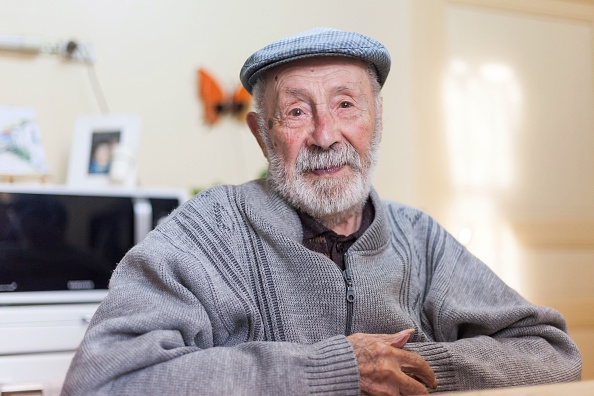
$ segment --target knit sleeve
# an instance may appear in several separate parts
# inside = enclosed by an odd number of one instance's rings
[[[148,235],[145,240],[131,250],[117,267],[110,283],[110,291],[92,319],[86,334],[73,359],[61,395],[234,395],[331,394],[356,395],[359,391],[357,363],[351,345],[344,336],[330,337],[311,344],[301,344],[269,340],[252,293],[244,285],[249,276],[238,267],[219,271],[224,261],[240,260],[241,235],[230,219],[233,215],[216,205],[219,200],[203,198],[214,208],[201,223],[201,231],[186,232],[199,217],[192,207],[184,207],[188,214],[180,213]],[[217,239],[227,241],[225,249],[215,245],[214,232]]]
[[[427,288],[423,308],[424,326],[432,341],[409,343],[406,348],[420,354],[434,369],[439,381],[438,391],[478,389],[573,381],[581,378],[581,360],[577,347],[567,334],[565,321],[557,311],[530,303],[509,287],[484,264],[465,249],[440,227],[433,223],[428,227],[430,239],[424,243],[433,247],[427,256]]]

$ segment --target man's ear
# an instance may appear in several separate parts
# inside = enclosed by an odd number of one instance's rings
[[[254,112],[249,112],[246,117],[247,123],[252,133],[256,139],[265,157],[268,159],[266,148],[259,130],[260,124],[258,120],[259,115]],[[264,130],[263,133],[267,133]]]

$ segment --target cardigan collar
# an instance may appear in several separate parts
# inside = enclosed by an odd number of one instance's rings
[[[301,244],[303,237],[303,232],[300,219],[296,210],[273,190],[266,179],[258,179],[239,186],[240,195],[245,197],[246,216],[253,217],[253,225],[261,231],[273,237],[281,235]],[[385,207],[373,186],[369,196],[375,212],[373,222],[351,248],[351,250],[379,250],[389,242],[389,235]]]

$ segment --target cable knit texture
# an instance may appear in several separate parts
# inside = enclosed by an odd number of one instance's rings
[[[351,271],[355,298],[352,304],[346,301],[346,285],[340,269],[329,259],[302,246],[302,232],[298,214],[281,199],[270,192],[264,179],[239,186],[219,186],[205,191],[181,206],[129,253],[116,268],[110,284],[110,292],[100,306],[74,358],[63,389],[63,395],[192,395],[358,395],[360,391],[356,358],[344,332],[393,333],[413,327],[416,331],[404,348],[422,355],[437,374],[439,392],[578,380],[581,372],[581,359],[574,343],[567,337],[564,319],[555,310],[532,305],[498,279],[486,266],[470,254],[426,214],[398,204],[380,201],[374,190],[370,195],[377,215],[368,229],[347,252],[344,260]],[[347,329],[347,313],[351,309],[352,327]]]

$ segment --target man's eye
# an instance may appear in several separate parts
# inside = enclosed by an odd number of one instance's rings
[[[303,111],[300,109],[295,109],[291,110],[289,114],[292,116],[299,116],[303,115]]]
[[[352,104],[350,102],[344,101],[340,103],[340,108],[348,108],[352,107]]]

